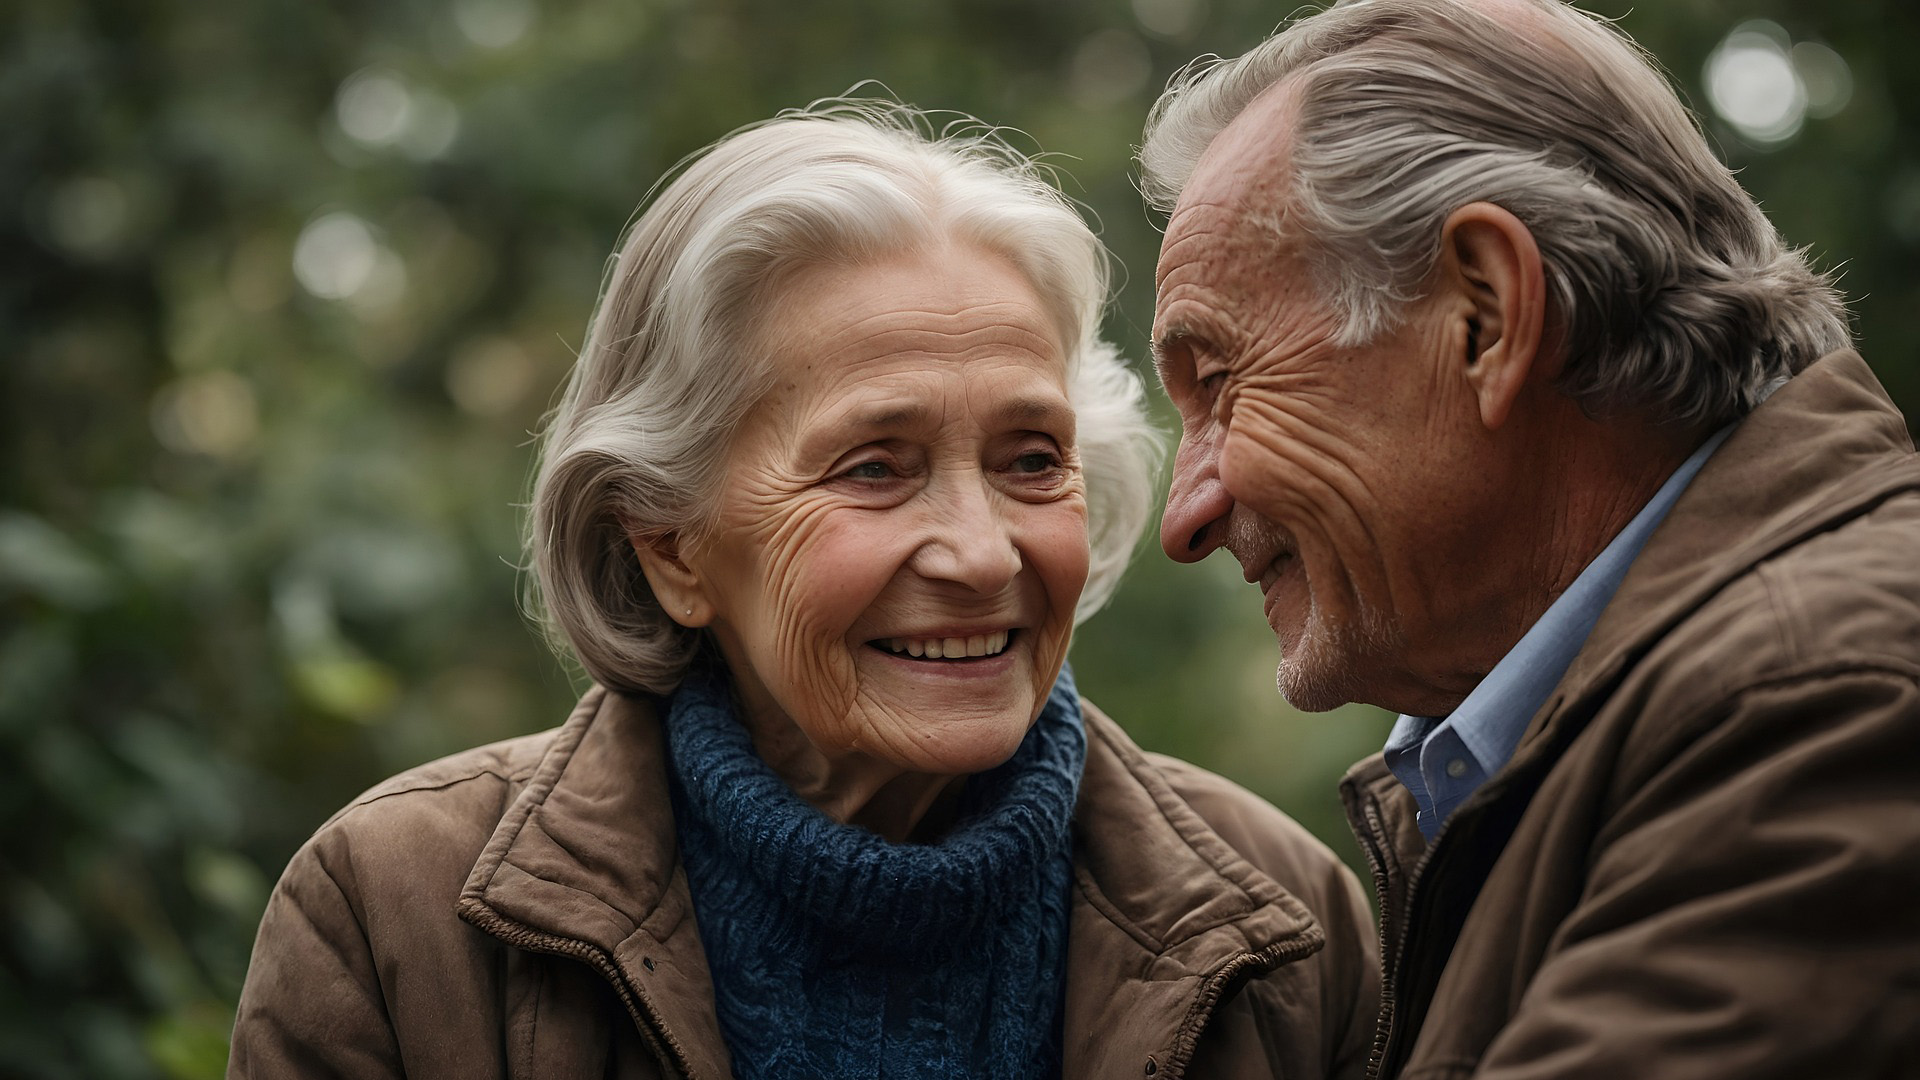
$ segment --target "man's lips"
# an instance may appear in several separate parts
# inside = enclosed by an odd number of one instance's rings
[[[1263,593],[1267,592],[1277,580],[1297,558],[1297,552],[1290,550],[1281,550],[1262,562],[1252,563],[1243,560],[1243,577],[1247,582],[1258,584]]]
[[[1277,556],[1262,570],[1257,579],[1263,593],[1270,592],[1281,576],[1291,569],[1297,557],[1291,553],[1284,553]]]

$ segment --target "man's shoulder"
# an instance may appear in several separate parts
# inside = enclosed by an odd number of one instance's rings
[[[1698,688],[1731,695],[1755,684],[1874,671],[1920,676],[1920,490],[1897,491],[1856,515],[1811,530],[1735,578],[1676,625],[1648,657],[1675,677],[1696,681]]]
[[[1814,534],[1755,567],[1754,575],[1764,590],[1768,614],[1778,631],[1783,661],[1795,665],[1843,660],[1920,670],[1920,489],[1896,492],[1855,517]]]
[[[1864,729],[1867,708],[1879,723],[1909,729],[1917,719],[1904,705],[1887,712],[1886,702],[1913,701],[1920,682],[1920,491],[1894,491],[1853,514],[1820,520],[1725,582],[1624,662],[1593,722],[1619,733],[1594,744],[1618,747],[1614,766],[1628,788],[1659,771],[1678,756],[1712,738],[1765,742],[1769,753],[1794,753],[1801,740],[1819,738],[1820,726],[1763,720],[1781,708],[1820,714],[1826,726],[1857,720],[1849,728],[1864,746],[1877,738]]]

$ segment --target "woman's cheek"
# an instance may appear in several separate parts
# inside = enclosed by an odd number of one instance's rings
[[[779,561],[777,583],[769,581],[779,598],[768,633],[786,691],[782,696],[789,715],[818,742],[844,743],[857,733],[844,730],[856,710],[857,681],[852,650],[863,646],[848,637],[883,588],[889,576],[878,571],[886,563],[873,542],[875,531],[828,513],[788,533],[790,556]]]
[[[1050,607],[1063,614],[1069,626],[1088,577],[1091,559],[1088,520],[1084,499],[1077,496],[1042,507],[1034,540],[1031,548],[1036,567],[1049,594]]]
[[[1075,612],[1088,577],[1091,559],[1087,515],[1083,499],[1075,497],[1037,508],[1027,544],[1027,556],[1037,573],[1047,596],[1047,617],[1036,653],[1036,679],[1045,684],[1036,687],[1038,699],[1043,702],[1060,665],[1064,662],[1073,630]]]

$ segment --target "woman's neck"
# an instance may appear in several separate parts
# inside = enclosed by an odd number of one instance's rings
[[[836,822],[860,826],[894,843],[937,839],[953,822],[967,777],[914,772],[859,752],[830,756],[822,752],[785,716],[758,716],[750,708],[743,717],[758,756],[801,798]]]

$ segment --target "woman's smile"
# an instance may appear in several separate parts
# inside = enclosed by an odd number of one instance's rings
[[[896,637],[868,642],[863,662],[877,661],[906,678],[936,683],[966,682],[1005,679],[1019,668],[1025,659],[1020,652],[1025,646],[1018,631],[1002,630],[983,634],[961,635],[932,635],[921,637]]]
[[[1008,646],[1012,631],[1005,629],[983,633],[952,633],[917,636],[893,637],[868,643],[896,655],[905,654],[915,658],[946,659],[990,658],[1003,652]]]

